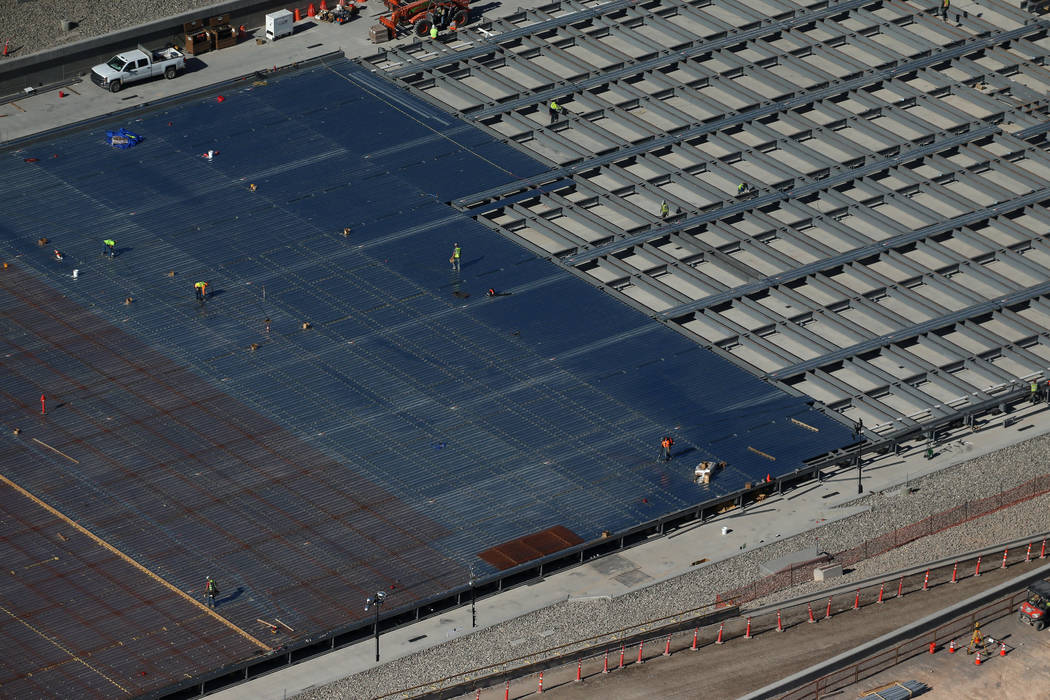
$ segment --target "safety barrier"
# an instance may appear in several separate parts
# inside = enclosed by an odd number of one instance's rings
[[[996,495],[969,501],[961,505],[930,516],[914,523],[870,539],[853,548],[798,564],[733,590],[716,595],[715,605],[740,605],[804,582],[812,580],[812,570],[815,564],[830,559],[846,567],[874,557],[911,542],[1041,495],[1050,492],[1050,475],[1042,475]]]
[[[544,691],[571,684],[684,651],[703,653],[703,648],[736,640],[748,640],[769,632],[782,632],[798,625],[819,624],[838,615],[880,604],[891,604],[895,598],[927,592],[937,587],[977,576],[976,564],[981,555],[975,555],[884,579],[877,579],[842,589],[829,596],[827,592],[731,616],[717,622],[699,624],[669,633],[665,630],[623,638],[601,646],[594,645],[568,653],[570,646],[581,647],[579,642],[441,679],[386,695],[380,698],[411,697],[426,694],[428,698],[449,698],[471,693],[480,698],[518,698],[536,693],[537,676],[541,668],[546,672]],[[854,675],[873,669],[869,675],[888,666],[887,658],[903,658],[928,650],[930,641],[945,645],[960,633],[951,625],[945,625],[923,636],[921,643],[906,642],[890,650],[850,667]],[[1002,560],[1008,568],[1038,562],[1040,553],[1046,558],[1046,537],[1040,537],[1003,549]],[[972,614],[987,616],[996,606],[986,606]],[[961,629],[972,629],[972,623],[953,623]],[[818,604],[819,616],[813,617],[813,603]],[[850,673],[837,673],[836,678],[847,679]],[[818,693],[826,693],[829,687],[821,685]],[[545,654],[558,657],[539,661]],[[816,689],[798,697],[810,697]]]

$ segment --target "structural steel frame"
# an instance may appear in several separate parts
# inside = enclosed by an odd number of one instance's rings
[[[491,131],[553,166],[549,172],[451,202],[489,227],[556,261],[750,371],[850,422],[875,443],[928,432],[933,424],[957,423],[977,406],[998,407],[1003,397],[1050,369],[1050,249],[1047,244],[1050,160],[1044,150],[1050,87],[1048,23],[1001,0],[982,2],[980,16],[954,11],[943,20],[932,3],[881,0],[729,2],[725,0],[652,0],[595,5],[560,1],[461,33],[447,44],[415,43],[368,56],[363,62],[422,97]],[[570,115],[548,124],[548,101],[560,102]]]

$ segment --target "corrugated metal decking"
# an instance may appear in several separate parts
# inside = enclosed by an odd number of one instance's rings
[[[480,577],[497,570],[478,553],[517,541],[540,552],[554,545],[529,534],[567,531],[589,540],[739,489],[850,441],[849,431],[791,397],[447,206],[453,198],[539,173],[541,164],[345,60],[225,93],[225,100],[197,99],[121,124],[146,137],[135,149],[116,151],[103,144],[104,123],[2,155],[0,257],[12,264],[0,273],[0,426],[0,473],[171,585],[200,601],[207,574],[222,588],[220,614],[245,631],[268,635],[256,620],[278,617],[305,638],[363,618],[362,601],[379,587],[390,591],[387,614],[466,583],[471,563]],[[97,625],[136,628],[105,674],[146,690],[255,653],[252,645],[183,599],[202,641],[191,660],[172,655],[161,673],[145,664],[168,650],[166,610],[131,620],[86,597],[81,616],[54,621],[27,586],[5,582],[9,647],[21,660],[0,678],[0,689],[31,676],[41,689],[61,688],[68,673],[110,695],[87,664],[115,650]],[[81,569],[44,530],[40,537],[2,544],[63,596],[62,580]],[[726,460],[730,467],[708,487],[692,483],[692,467],[703,458]],[[28,624],[62,645],[67,663],[34,654]],[[148,575],[121,571],[118,562],[83,576],[123,577],[115,596]],[[669,464],[656,462],[660,435],[674,434],[678,456]],[[208,280],[212,296],[203,307],[194,300],[193,283]],[[463,245],[462,271],[449,270],[453,242]],[[104,237],[117,240],[115,259],[100,256]],[[47,416],[39,415],[39,394],[47,394]]]
[[[953,7],[943,20],[928,2],[700,2],[655,0],[552,26],[574,4],[560,3],[490,26],[491,41],[468,31],[446,46],[396,46],[364,60],[433,104],[463,116],[551,164],[552,170],[458,197],[453,204],[493,229],[544,253],[754,374],[812,398],[823,409],[864,425],[870,437],[893,437],[954,416],[1046,375],[1050,366],[1050,295],[1043,284],[1050,275],[1048,243],[1050,158],[1044,149],[1050,87],[1048,22],[1001,0],[981,1],[979,13]],[[554,98],[569,114],[551,123],[547,107]]]

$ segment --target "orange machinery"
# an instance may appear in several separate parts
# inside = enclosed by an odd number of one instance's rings
[[[384,0],[384,4],[391,10],[389,16],[380,17],[379,21],[389,29],[394,38],[400,32],[412,31],[416,36],[424,37],[428,35],[432,26],[436,25],[440,29],[446,28],[454,23],[456,27],[461,27],[469,21],[469,0],[415,0],[406,3],[399,0]]]

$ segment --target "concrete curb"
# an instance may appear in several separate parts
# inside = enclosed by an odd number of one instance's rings
[[[1004,549],[1010,549],[1050,537],[1050,531],[1017,539],[964,553],[951,557],[918,565],[826,589],[819,593],[801,596],[757,608],[742,607],[741,611],[753,616],[757,616],[794,606],[825,599],[829,596],[850,592],[902,577],[910,576],[929,570],[933,570],[973,559],[977,557],[1000,553]],[[997,562],[989,560],[988,565],[992,570],[999,567]],[[1033,561],[1038,559],[1034,556]]]
[[[779,695],[843,667],[867,657],[887,646],[912,638],[952,620],[963,614],[1021,588],[1031,582],[1050,575],[1050,563],[1042,566],[921,619],[913,623],[868,642],[741,697],[739,700],[758,700]]]

